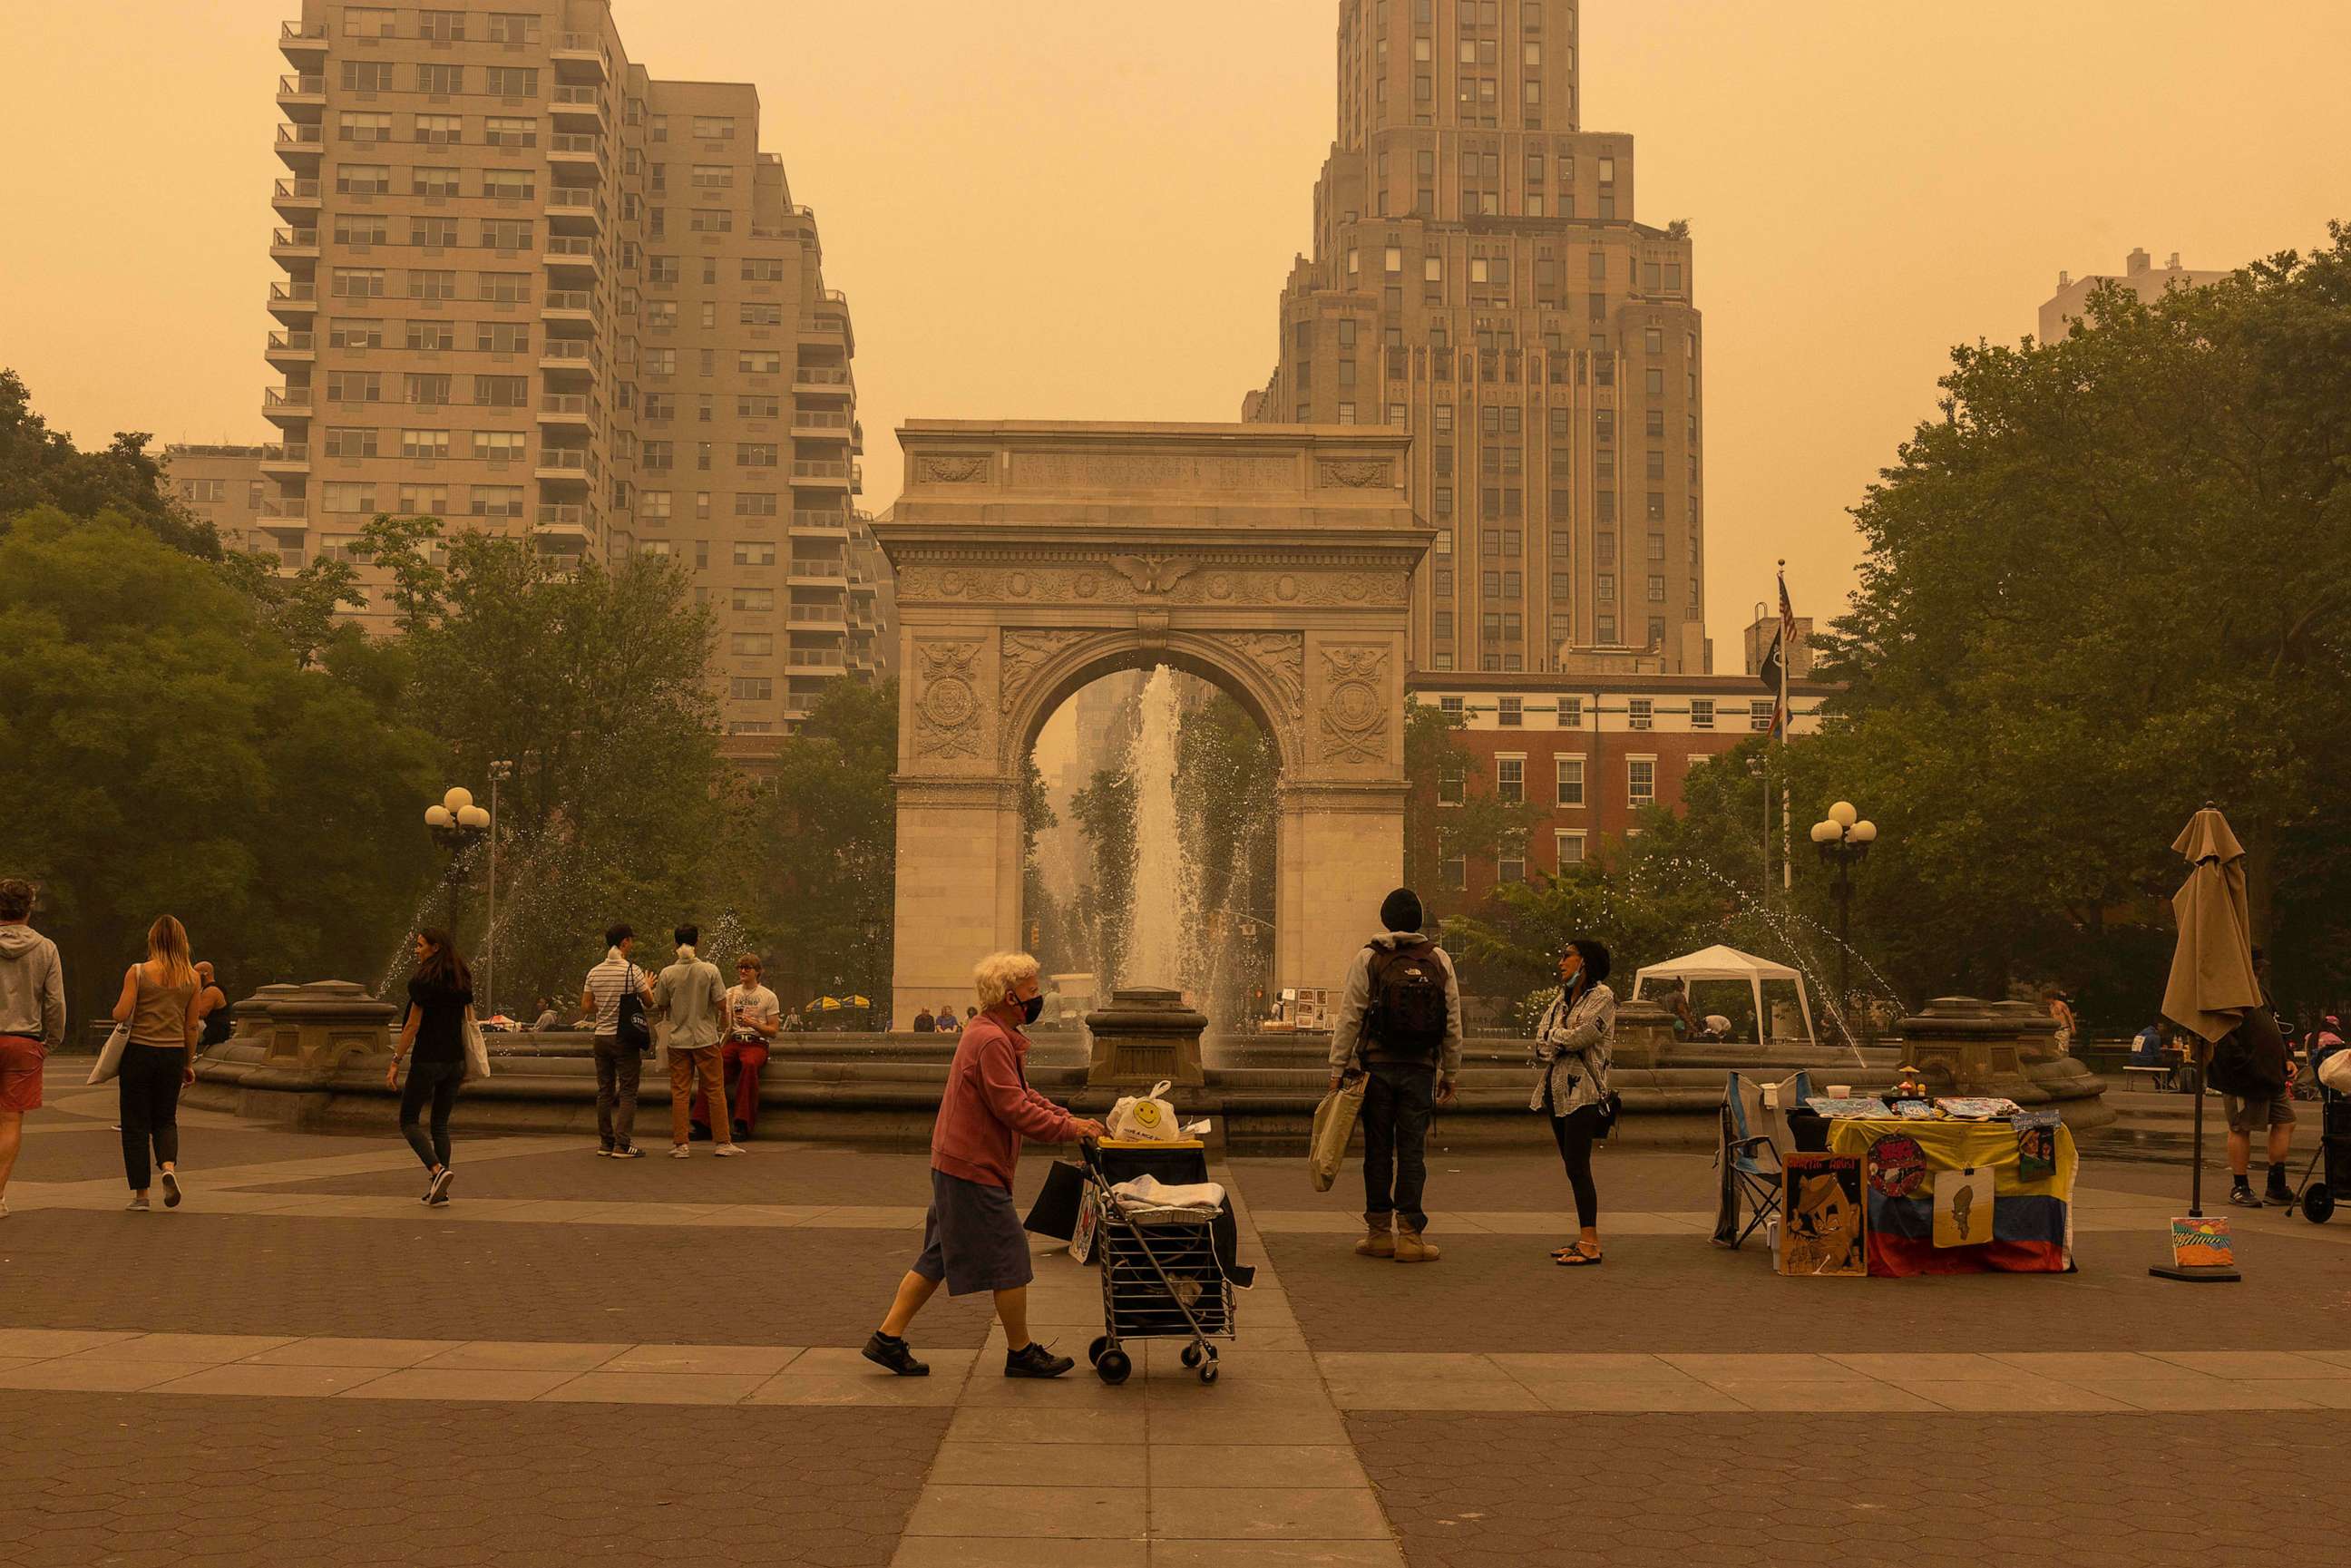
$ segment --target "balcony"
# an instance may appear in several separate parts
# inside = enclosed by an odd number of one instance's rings
[[[533,530],[533,537],[541,548],[552,553],[568,554],[583,554],[594,542],[593,531],[582,509],[576,506],[557,508],[575,515],[568,519],[539,522]],[[542,512],[550,509],[542,506]]]
[[[552,393],[542,394],[537,417],[541,424],[592,429],[594,408],[589,394],[574,392]]]
[[[851,371],[845,366],[800,365],[795,368],[795,386],[837,392],[845,395],[853,395],[853,379]]]
[[[280,123],[276,131],[276,148],[282,160],[298,168],[314,168],[323,151],[323,127],[319,124]]]
[[[795,510],[791,515],[791,529],[796,534],[815,534],[847,538],[850,530],[851,516],[842,511]]]
[[[282,214],[289,215],[305,213],[316,213],[322,208],[321,183],[318,178],[282,178],[275,182],[272,204]]]
[[[268,310],[281,319],[314,319],[317,308],[317,287],[314,279],[291,279],[270,284]]]
[[[585,447],[570,448],[543,448],[536,458],[535,474],[543,483],[586,484],[597,475],[591,453]]]
[[[602,38],[593,34],[567,32],[556,36],[551,52],[552,58],[562,79],[568,81],[601,82],[610,72],[610,57]]]
[[[593,274],[601,271],[601,259],[596,240],[592,235],[549,234],[543,245],[543,264],[549,268],[580,268]]]
[[[822,632],[846,634],[848,628],[847,612],[841,606],[794,603],[789,607],[788,623],[794,632]]]
[[[279,47],[288,61],[298,68],[322,63],[329,44],[325,24],[308,25],[298,18],[281,23]]]
[[[847,489],[852,483],[852,465],[845,461],[809,460],[796,460],[792,465],[794,483],[805,481],[812,487],[827,487],[837,485]]]
[[[551,110],[556,120],[575,121],[583,117],[594,120],[601,124],[606,115],[601,89],[591,85],[558,85],[554,88],[550,97]]]
[[[542,528],[566,526],[591,529],[596,517],[590,508],[578,503],[556,503],[541,502],[537,508],[537,526]]]
[[[541,312],[544,317],[584,321],[591,319],[594,299],[592,290],[550,289],[544,297]]]
[[[547,199],[547,210],[551,228],[558,225],[601,225],[605,217],[605,209],[598,190],[592,186],[559,186],[549,189]]]
[[[550,162],[574,167],[596,168],[603,159],[604,139],[601,134],[580,132],[556,132],[549,137],[548,154]]]
[[[790,427],[796,435],[802,432],[825,433],[831,439],[850,439],[852,424],[852,416],[845,412],[795,407],[792,414]]]
[[[307,501],[299,497],[264,501],[258,508],[255,526],[276,534],[303,535],[309,527]]]
[[[277,87],[277,99],[281,109],[293,120],[312,120],[322,116],[326,101],[326,82],[323,74],[305,73],[280,76]]]
[[[314,413],[313,392],[308,386],[266,389],[264,413],[266,418],[281,424],[307,422]]]
[[[310,329],[286,329],[268,333],[265,357],[272,365],[316,361],[316,333]]]
[[[316,227],[278,227],[272,230],[269,254],[280,261],[301,260],[318,260],[319,254],[319,234]]]
[[[539,351],[539,366],[544,371],[591,373],[601,370],[601,359],[591,340],[580,338],[549,338],[542,343]]]
[[[844,655],[840,649],[805,649],[796,648],[788,651],[785,661],[787,667],[797,673],[822,673],[840,674],[843,672]]]
[[[310,448],[306,442],[287,442],[265,447],[259,465],[264,472],[298,474],[308,472],[310,465]],[[264,510],[266,514],[268,503],[265,503]]]
[[[837,588],[842,586],[845,574],[845,563],[838,559],[796,558],[790,559],[788,569],[788,580],[797,585]]]

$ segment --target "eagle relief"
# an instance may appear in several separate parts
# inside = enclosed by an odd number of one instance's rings
[[[1322,650],[1325,664],[1321,718],[1324,762],[1379,762],[1385,758],[1389,716],[1385,671],[1387,649],[1374,645],[1343,645]]]
[[[948,641],[916,643],[919,687],[914,706],[917,723],[914,751],[917,756],[947,758],[975,757],[979,751],[981,704],[978,689],[981,643],[976,641]]]
[[[1148,597],[1170,593],[1176,586],[1195,570],[1196,563],[1161,555],[1144,556],[1123,554],[1111,557],[1111,566],[1128,580],[1137,591]]]

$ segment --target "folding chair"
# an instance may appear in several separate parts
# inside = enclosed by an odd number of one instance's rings
[[[1730,1073],[1719,1115],[1719,1138],[1716,1162],[1722,1174],[1714,1243],[1734,1249],[1781,1208],[1783,1172],[1776,1137],[1766,1122],[1760,1088],[1735,1072]]]

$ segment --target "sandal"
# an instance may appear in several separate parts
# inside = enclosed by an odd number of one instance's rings
[[[1562,1267],[1577,1267],[1598,1266],[1604,1260],[1604,1255],[1600,1250],[1584,1251],[1582,1242],[1558,1250],[1553,1253],[1554,1263]]]

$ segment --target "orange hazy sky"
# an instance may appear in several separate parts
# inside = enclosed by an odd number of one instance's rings
[[[2060,271],[2116,271],[2134,245],[2208,269],[2323,241],[2327,218],[2351,214],[2341,171],[2351,139],[2351,6],[2339,0],[1586,0],[1582,41],[1584,127],[1636,135],[1643,221],[1690,220],[1708,343],[1708,603],[1719,668],[1737,664],[1737,633],[1784,555],[1799,613],[1834,613],[1858,549],[1844,512],[1923,413],[1953,342],[2026,335]],[[1230,420],[1272,367],[1278,294],[1292,254],[1310,245],[1311,187],[1333,129],[1334,0],[617,0],[630,54],[659,76],[753,80],[798,200],[820,212],[829,284],[849,291],[856,320],[871,508],[894,498],[899,458],[888,433],[910,415]],[[39,409],[86,444],[130,427],[169,440],[260,440],[270,185],[280,0],[0,0],[0,86],[8,149],[0,167],[0,361],[28,379]]]

